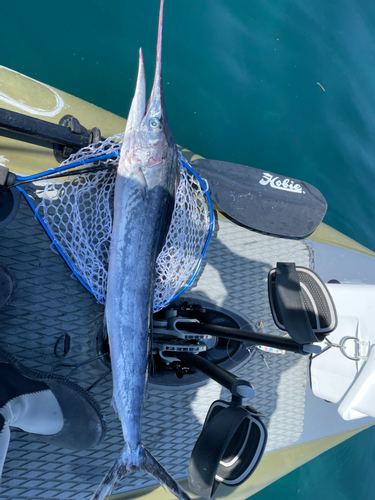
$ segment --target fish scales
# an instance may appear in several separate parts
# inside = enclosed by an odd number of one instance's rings
[[[171,165],[167,166],[163,163],[153,167],[152,177],[153,187],[148,186],[145,198],[132,178],[125,178],[120,171],[116,182],[115,201],[115,214],[120,216],[114,219],[114,225],[107,295],[106,318],[109,337],[114,388],[113,397],[115,407],[121,418],[125,441],[134,447],[139,445],[141,416],[146,387],[146,380],[151,338],[151,321],[155,275],[155,264],[163,242],[161,235],[169,225],[171,217],[170,211],[172,193],[163,187],[168,180],[167,172],[174,183],[177,159],[171,158]]]

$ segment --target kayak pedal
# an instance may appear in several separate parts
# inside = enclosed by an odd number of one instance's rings
[[[287,332],[296,343],[304,345],[321,341],[337,327],[337,316],[335,306],[331,296],[325,284],[315,272],[308,268],[297,266],[293,263],[283,263],[279,262],[276,267],[269,272],[268,279],[268,289],[270,306],[274,321],[277,327]]]
[[[234,487],[244,482],[256,469],[263,455],[267,441],[267,429],[260,417],[260,413],[250,406],[241,406],[234,401],[230,402],[219,400],[213,403],[208,411],[202,431],[195,445],[189,462],[188,475],[189,486],[194,493],[205,498],[211,498],[220,484]]]

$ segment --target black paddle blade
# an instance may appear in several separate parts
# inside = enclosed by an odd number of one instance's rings
[[[212,199],[221,211],[232,219],[252,229],[274,235],[293,238],[304,238],[311,234],[322,221],[327,209],[327,203],[321,192],[313,186],[305,182],[251,167],[227,162],[213,160],[197,159],[191,163],[196,172],[208,181]]]

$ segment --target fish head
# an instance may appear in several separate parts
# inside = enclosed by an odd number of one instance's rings
[[[130,174],[131,166],[141,168],[144,175],[147,175],[147,170],[160,164],[176,150],[176,145],[168,123],[164,101],[162,73],[162,62],[161,58],[162,48],[163,6],[165,0],[161,1],[158,33],[156,66],[153,86],[149,100],[146,105],[146,89],[144,65],[141,48],[139,52],[139,67],[136,88],[128,118],[120,160],[120,168],[126,168],[128,175]]]

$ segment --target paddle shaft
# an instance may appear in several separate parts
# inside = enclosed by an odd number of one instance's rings
[[[52,123],[2,108],[0,108],[0,129],[35,138],[73,148],[78,150],[90,144],[90,139],[89,134],[82,132],[77,133],[64,126]]]

